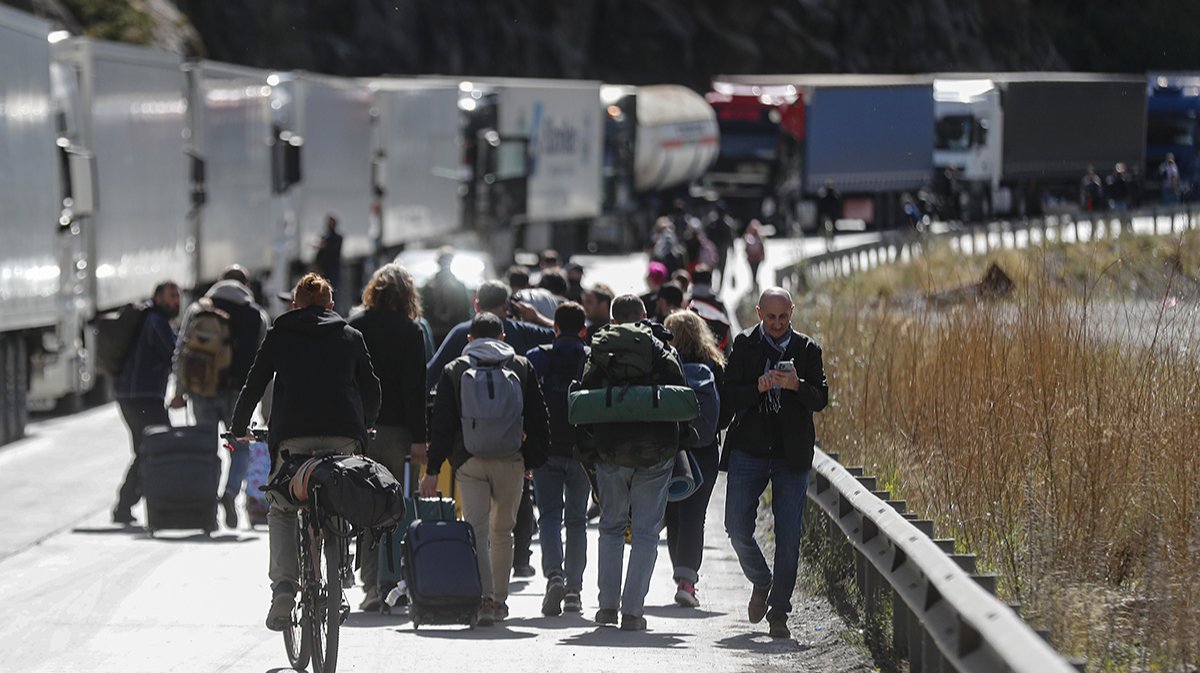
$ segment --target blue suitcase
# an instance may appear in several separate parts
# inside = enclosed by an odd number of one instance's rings
[[[475,627],[482,598],[482,588],[478,569],[473,528],[464,521],[416,521],[411,523],[402,545],[403,553],[402,571],[409,603],[409,613],[414,629],[430,624],[465,624]]]
[[[431,521],[452,521],[457,519],[454,499],[441,497],[433,498],[411,497],[411,461],[406,457],[403,480],[403,484],[405,495],[405,516],[398,524],[393,534],[385,537],[379,544],[378,583],[380,597],[386,597],[395,586],[403,579],[401,570],[403,550],[401,546],[411,524],[416,520]],[[381,609],[384,614],[389,614],[391,607],[385,601]],[[406,596],[402,595],[401,602],[406,601]]]
[[[221,464],[216,448],[218,434],[216,425],[200,425],[179,427],[153,426],[146,428],[141,448],[142,456],[141,475],[147,515],[146,529],[152,535],[159,530],[200,530],[210,534],[217,529],[217,491],[219,487]]]

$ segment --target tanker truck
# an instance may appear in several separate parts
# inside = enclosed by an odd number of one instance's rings
[[[706,173],[717,159],[719,136],[716,115],[704,98],[684,87],[672,85],[633,86],[607,85],[600,90],[605,120],[603,163],[603,211],[592,230],[587,245],[589,251],[625,251],[643,244],[656,216],[664,212],[674,197],[690,197],[689,186]]]

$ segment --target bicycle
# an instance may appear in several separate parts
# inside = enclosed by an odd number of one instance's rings
[[[286,653],[292,669],[304,671],[311,660],[313,673],[336,673],[340,626],[348,617],[350,609],[343,595],[343,578],[352,576],[350,543],[353,533],[348,523],[336,516],[320,517],[319,491],[309,503],[298,506],[298,547],[300,574],[299,599],[292,613],[291,623],[283,632]],[[257,441],[266,441],[266,428],[252,428],[251,432]],[[221,436],[228,441],[235,439],[228,431]],[[320,561],[324,558],[324,573]]]

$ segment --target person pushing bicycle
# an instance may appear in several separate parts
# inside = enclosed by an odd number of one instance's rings
[[[381,393],[362,334],[333,311],[333,288],[327,280],[312,272],[300,279],[293,291],[291,310],[278,317],[262,342],[235,407],[230,431],[238,437],[250,442],[249,421],[269,382],[274,379],[268,443],[272,457],[272,477],[281,465],[280,451],[295,455],[360,454],[380,409]],[[299,586],[299,561],[297,547],[297,509],[276,492],[267,492],[270,554],[269,576],[273,595],[265,626],[274,632],[289,628]]]

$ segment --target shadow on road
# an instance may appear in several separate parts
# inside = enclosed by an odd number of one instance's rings
[[[510,618],[505,621],[506,625],[550,630],[557,629],[579,628],[583,626],[589,626],[594,623],[580,614],[565,613],[560,616],[544,616],[525,618]]]
[[[76,534],[95,535],[121,534],[130,535],[143,535],[147,532],[144,527],[139,525],[124,526],[116,525],[111,526],[99,527],[77,527],[72,529],[71,532]]]
[[[709,611],[697,608],[686,608],[675,605],[660,606],[645,607],[645,615],[674,619],[699,619],[722,616],[728,613],[713,611]]]
[[[646,648],[683,649],[685,634],[655,632],[652,623],[650,630],[643,632],[622,631],[614,627],[598,627],[592,631],[568,637],[559,641],[558,645],[624,648]]]
[[[410,625],[410,620],[406,611],[398,607],[393,609],[393,613],[385,615],[379,612],[364,612],[356,610],[351,611],[350,615],[342,624],[342,628],[368,628],[391,627],[399,625]]]
[[[773,639],[765,633],[744,633],[717,641],[716,646],[723,649],[738,650],[763,654],[778,654],[802,652],[811,648],[809,645],[803,645],[790,638],[784,639]]]
[[[202,533],[198,533],[186,536],[165,536],[160,532],[153,536],[147,535],[138,539],[145,541],[171,543],[193,543],[197,542],[208,543],[241,543],[258,541],[262,536],[256,535],[242,535],[234,533],[229,533],[217,535],[209,535]]]
[[[403,629],[394,629],[398,632],[426,638],[435,638],[451,640],[490,640],[495,641],[520,640],[536,638],[538,634],[519,631],[513,631],[502,625],[497,625],[473,629],[451,625],[430,625],[422,626],[419,630]]]

